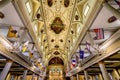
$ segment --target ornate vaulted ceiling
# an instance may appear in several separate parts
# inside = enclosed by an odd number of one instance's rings
[[[48,51],[47,55],[50,55],[56,51],[57,51],[61,54],[58,54],[58,55],[62,54],[63,55],[60,56],[64,57],[63,54],[64,54],[68,54],[64,51],[66,51],[66,47],[65,47],[67,39],[70,26],[72,16],[73,10],[75,3],[75,1],[73,0],[45,0],[47,1],[43,1],[43,10],[45,21],[46,35],[47,33],[46,37],[47,37],[49,51]]]
[[[47,64],[50,59],[54,57],[61,57],[59,58],[64,59],[65,62],[70,58],[73,50],[77,43],[77,39],[78,40],[82,30],[83,29],[85,28],[85,23],[87,22],[88,24],[87,20],[90,15],[92,9],[94,8],[96,12],[96,10],[99,6],[99,5],[97,6],[96,5],[101,3],[102,1],[103,0],[99,0],[99,2],[96,1],[98,0],[41,0],[27,0],[23,2],[27,13],[28,18],[30,18],[33,27],[29,30],[33,29],[35,31],[31,32],[33,36],[33,32],[34,33],[37,39],[37,44],[39,47],[41,55],[43,55],[43,61]],[[96,6],[96,7],[95,9],[94,6]],[[92,15],[94,15],[93,13]]]
[[[69,67],[71,60],[72,59],[76,58],[76,55],[79,56],[79,51],[84,49],[85,53],[84,54],[85,60],[79,59],[80,60],[81,60],[80,64],[83,63],[82,65],[92,58],[95,59],[92,63],[95,63],[97,59],[92,57],[94,57],[93,55],[91,58],[91,52],[96,54],[100,52],[104,54],[106,52],[107,46],[111,52],[114,48],[109,47],[108,46],[112,44],[115,41],[119,40],[119,38],[118,33],[119,35],[120,22],[119,18],[113,19],[115,14],[112,13],[104,4],[104,0],[15,0],[11,2],[10,1],[12,0],[1,0],[0,3],[5,4],[0,6],[0,44],[4,45],[7,49],[16,47],[14,43],[18,42],[22,45],[27,41],[29,41],[28,48],[25,52],[31,52],[35,53],[30,55],[27,53],[22,53],[26,56],[32,58],[34,54],[34,62],[33,62],[35,66],[47,64],[49,65],[54,64],[63,64]],[[118,61],[114,63],[113,60],[115,61],[115,60],[119,59],[119,51],[118,54],[109,58],[105,59],[105,63],[109,64],[110,63],[111,64],[106,66],[110,67],[114,67],[119,66]],[[103,28],[104,30],[104,39],[96,40],[96,35],[94,31],[93,30],[97,28]],[[8,37],[7,33],[9,32],[9,27],[11,27],[12,25],[13,30],[15,30],[11,32],[16,33],[17,30],[19,35],[15,38]],[[119,10],[119,6],[116,4],[114,0],[105,0],[108,2],[106,4],[108,4],[117,10]],[[86,48],[86,42],[90,43],[91,51],[90,53]],[[75,74],[77,71],[79,72],[78,68],[77,66],[76,69],[70,71],[73,75],[75,70]],[[112,47],[118,46],[116,47],[120,46],[115,43],[116,45]],[[91,68],[90,71],[92,71]],[[50,67],[52,70],[51,66]]]
[[[43,59],[43,63],[44,61],[47,65],[49,61],[49,60],[54,57],[59,57],[62,59],[64,59],[64,62],[67,63],[67,62],[75,51],[75,47],[77,47],[80,41],[80,37],[82,40],[82,38],[89,26],[89,24],[94,16],[96,11],[98,10],[103,0],[23,0],[25,1],[17,0],[12,5],[11,3],[12,7],[14,5],[18,11],[18,12],[20,16],[23,20],[24,25],[29,31],[30,34],[35,44],[36,48],[39,52]],[[8,24],[12,24],[14,23],[10,23]],[[8,18],[11,19],[11,18],[12,17]],[[23,26],[23,25],[19,25],[22,26]],[[17,26],[17,23],[16,24]]]
[[[47,59],[51,59],[53,57],[58,56],[65,60],[68,60],[69,56],[67,55],[70,55],[80,35],[81,29],[82,31],[82,25],[83,27],[86,22],[86,18],[87,19],[91,9],[95,6],[96,2],[96,0],[92,0],[92,2],[89,0],[45,0],[41,2],[42,4],[43,15],[44,21],[44,28],[45,34],[43,34],[44,38],[43,40],[44,42],[44,46],[48,46],[46,47],[45,48],[46,52],[45,55]],[[60,54],[53,54],[57,51]]]

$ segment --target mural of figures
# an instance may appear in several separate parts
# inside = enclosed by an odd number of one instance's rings
[[[53,0],[47,0],[48,5],[50,8],[53,4]]]
[[[64,0],[64,6],[67,7],[69,6],[70,2],[70,0]]]

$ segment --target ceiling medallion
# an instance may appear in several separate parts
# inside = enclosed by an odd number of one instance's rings
[[[53,0],[47,0],[48,5],[50,8],[53,4]]]
[[[67,7],[69,6],[70,0],[64,0],[64,6]]]
[[[60,42],[63,42],[63,39],[60,39]]]
[[[61,17],[56,17],[53,21],[53,23],[51,25],[51,29],[57,34],[58,34],[64,29],[64,25],[61,19],[59,18]]]
[[[37,15],[37,19],[39,19],[41,16],[39,12]]]
[[[59,48],[59,46],[57,45],[55,45],[55,48]]]
[[[75,20],[79,20],[79,16],[77,15],[75,15]]]
[[[52,39],[51,42],[54,42],[54,39]]]
[[[42,33],[45,31],[42,29],[41,32]]]
[[[53,54],[57,55],[61,54],[57,51],[56,50]]]
[[[70,40],[67,41],[70,43]]]
[[[75,31],[71,30],[71,33],[74,34],[74,32]]]
[[[46,42],[46,39],[44,39],[43,42]]]

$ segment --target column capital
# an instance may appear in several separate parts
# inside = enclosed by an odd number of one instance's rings
[[[104,64],[104,61],[100,61],[100,62],[97,63],[99,64]]]
[[[12,63],[15,62],[9,59],[7,60],[6,61],[6,62],[10,62]]]

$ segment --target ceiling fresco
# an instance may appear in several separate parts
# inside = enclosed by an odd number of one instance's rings
[[[58,34],[64,29],[64,25],[62,21],[59,17],[56,17],[53,21],[53,23],[51,25],[51,29],[57,34]]]

